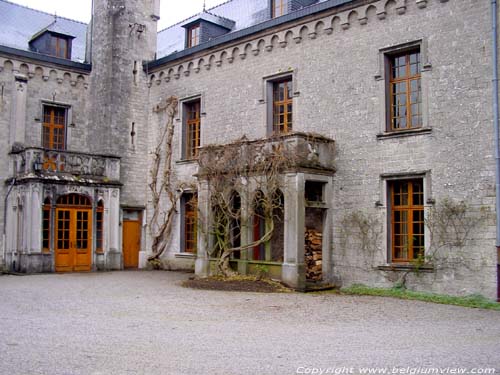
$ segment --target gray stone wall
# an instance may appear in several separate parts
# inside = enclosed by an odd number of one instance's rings
[[[489,3],[470,0],[456,1],[378,1],[336,14],[325,13],[306,23],[266,32],[255,39],[241,40],[236,44],[165,65],[151,74],[151,102],[173,95],[183,99],[202,96],[202,145],[229,143],[245,135],[250,139],[265,137],[267,133],[266,118],[267,114],[266,80],[289,73],[294,79],[293,130],[319,133],[335,140],[337,148],[333,198],[333,239],[331,244],[334,272],[345,285],[356,283],[385,286],[394,284],[390,276],[376,268],[388,263],[387,250],[387,178],[404,175],[424,175],[426,189],[424,199],[438,203],[446,198],[464,201],[475,210],[485,209],[494,214],[494,176],[493,133],[491,107],[491,49]],[[431,131],[400,137],[376,137],[385,131],[385,112],[384,51],[404,46],[408,43],[418,43],[426,66],[422,74],[424,126]],[[408,278],[408,283],[412,288],[455,294],[480,293],[492,298],[496,295],[496,259],[494,221],[490,214],[487,220],[478,227],[461,255],[462,259],[453,269],[442,269]],[[379,220],[382,226],[380,239],[375,243],[375,255],[364,253],[355,239],[346,243],[342,239],[342,221],[346,214],[359,210]],[[175,164],[177,179],[191,181],[193,169],[189,164]],[[176,123],[175,160],[181,159],[181,118]],[[157,129],[162,121],[160,116],[150,113],[150,129]],[[171,252],[176,249],[174,236]]]
[[[148,89],[146,83],[147,77],[143,70],[143,62],[154,59],[156,48],[156,11],[154,1],[107,1],[102,0],[94,2],[94,21],[92,41],[92,58],[93,66],[91,78],[91,94],[93,99],[90,106],[91,117],[88,125],[90,149],[94,152],[101,152],[121,155],[121,180],[124,184],[121,195],[122,205],[129,206],[144,206],[146,193],[145,174],[147,167],[147,144],[148,134],[146,109],[149,105]]]
[[[66,69],[55,65],[41,64],[37,61],[28,59],[20,60],[3,54],[0,58],[0,128],[5,136],[0,139],[0,190],[2,198],[0,204],[0,229],[3,239],[4,227],[5,198],[9,189],[6,183],[7,179],[13,176],[12,160],[8,155],[14,144],[27,146],[42,147],[41,139],[43,116],[43,104],[51,104],[64,105],[68,107],[67,131],[66,138],[68,151],[87,151],[86,134],[86,108],[88,81],[88,72]],[[0,258],[3,258],[6,243],[4,239]]]

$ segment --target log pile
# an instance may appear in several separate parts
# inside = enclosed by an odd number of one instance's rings
[[[312,281],[322,281],[322,233],[312,229],[307,229],[305,232],[305,253],[306,275],[306,279]]]

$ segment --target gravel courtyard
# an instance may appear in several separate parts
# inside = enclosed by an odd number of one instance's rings
[[[0,374],[250,374],[343,373],[357,373],[367,367],[386,369],[387,373],[414,374],[429,368],[438,368],[444,371],[462,368],[479,373],[500,373],[500,312],[382,298],[303,294],[269,294],[191,290],[178,285],[190,275],[170,272],[111,272],[105,273],[36,275],[32,276],[0,276]]]

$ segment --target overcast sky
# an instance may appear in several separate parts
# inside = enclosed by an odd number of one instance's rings
[[[91,16],[91,0],[9,0],[9,1],[47,12],[52,14],[57,13],[57,15],[88,23]],[[203,0],[183,0],[179,1],[165,0],[161,0],[161,18],[158,25],[159,30],[174,24],[202,11],[203,7]],[[206,0],[206,5],[207,9],[227,1],[228,0]]]

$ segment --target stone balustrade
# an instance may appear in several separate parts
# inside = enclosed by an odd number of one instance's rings
[[[13,150],[10,154],[13,161],[13,177],[19,178],[31,176],[47,177],[60,176],[79,178],[97,179],[106,182],[116,182],[120,180],[120,158],[115,156],[90,154],[81,152],[75,152],[63,150],[51,150],[34,147]]]

